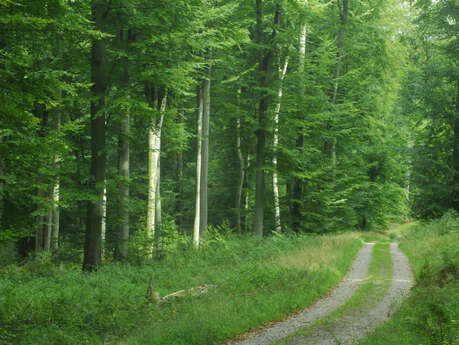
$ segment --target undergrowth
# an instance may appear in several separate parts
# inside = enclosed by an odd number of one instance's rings
[[[359,344],[364,345],[387,345],[391,344],[410,345],[457,345],[459,337],[459,221],[457,214],[449,212],[440,219],[416,225],[411,231],[407,232],[401,242],[401,247],[408,256],[416,278],[416,284],[411,293],[410,297],[404,302],[400,311],[396,313],[393,319],[382,326],[366,339]]]
[[[277,235],[261,240],[250,237],[211,234],[200,251],[184,247],[182,252],[168,255],[162,260],[137,265],[123,264],[107,264],[95,273],[82,273],[80,263],[53,264],[49,255],[44,254],[20,266],[9,265],[0,269],[0,344],[7,344],[184,344],[217,344],[244,332],[280,318],[309,304],[317,297],[327,292],[346,272],[361,243],[356,234],[315,236]],[[150,275],[154,290],[162,296],[175,291],[205,284],[214,284],[218,286],[207,294],[199,297],[185,296],[160,306],[148,300],[146,294]],[[300,264],[293,258],[298,257],[308,264]]]

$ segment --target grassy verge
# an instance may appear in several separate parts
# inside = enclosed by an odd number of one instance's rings
[[[403,304],[392,320],[383,325],[367,338],[358,344],[365,345],[387,345],[391,344],[410,345],[418,344],[433,345],[459,344],[459,283],[459,220],[456,215],[448,214],[441,219],[417,225],[405,235],[401,242],[401,247],[408,256],[416,278],[416,284],[410,296]]]
[[[388,243],[376,243],[373,252],[372,260],[369,269],[368,275],[357,292],[341,307],[337,309],[324,318],[314,323],[309,327],[298,331],[285,339],[275,343],[279,345],[288,344],[292,337],[303,336],[307,336],[312,333],[318,328],[328,329],[333,330],[336,323],[343,317],[357,311],[368,310],[374,307],[386,294],[390,286],[392,275],[392,260]]]
[[[327,292],[346,272],[361,244],[358,235],[349,233],[336,236],[295,236],[279,235],[260,241],[250,237],[211,237],[199,252],[186,248],[178,255],[170,255],[161,261],[139,266],[108,264],[95,273],[85,274],[80,272],[80,265],[55,266],[44,256],[41,261],[34,261],[20,267],[12,265],[0,269],[0,344],[182,344],[218,344],[231,337],[284,316],[309,304],[319,296]],[[150,302],[145,297],[149,276],[153,274],[153,288],[162,295],[203,284],[217,284],[218,288],[200,297],[187,296],[160,307]]]

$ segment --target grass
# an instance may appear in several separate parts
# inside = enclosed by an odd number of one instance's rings
[[[385,296],[390,286],[392,275],[392,260],[388,243],[376,243],[373,249],[373,254],[367,277],[357,292],[341,307],[337,309],[322,319],[314,323],[309,327],[300,330],[285,339],[281,340],[275,344],[288,344],[292,337],[307,336],[314,332],[318,328],[335,329],[334,325],[343,317],[358,311],[371,309]]]
[[[438,220],[418,224],[410,231],[405,234],[401,242],[401,247],[408,256],[416,279],[416,284],[409,297],[403,304],[392,320],[384,324],[368,337],[360,342],[361,345],[387,345],[391,344],[410,345],[455,345],[459,344],[459,245],[459,220],[457,215],[450,213]]]
[[[183,248],[175,255],[168,255],[165,259],[137,266],[133,265],[107,264],[97,272],[88,274],[80,272],[80,265],[54,265],[46,255],[22,266],[10,265],[0,269],[0,344],[168,344],[173,345],[220,344],[227,339],[285,316],[308,305],[338,282],[348,269],[362,242],[355,234],[317,236],[305,235],[300,236],[276,235],[261,241],[251,237],[211,236],[198,252],[189,248]],[[217,284],[217,288],[206,295],[199,297],[186,296],[160,307],[145,298],[149,276],[153,275],[153,288],[163,296],[174,291],[204,284]]]

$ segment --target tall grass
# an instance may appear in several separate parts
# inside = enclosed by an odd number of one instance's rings
[[[10,265],[0,270],[0,344],[219,344],[227,339],[268,322],[273,318],[280,318],[311,303],[314,299],[328,291],[346,272],[361,243],[355,235],[327,236],[310,236],[276,235],[263,240],[258,240],[251,237],[239,237],[211,234],[199,252],[185,246],[180,253],[166,256],[163,260],[137,266],[133,265],[109,264],[94,273],[82,273],[79,265],[55,266],[46,255],[23,266]],[[153,289],[162,296],[175,291],[205,284],[214,284],[218,287],[201,297],[185,296],[160,306],[145,298],[149,276],[153,277]]]
[[[459,334],[459,221],[457,214],[451,212],[446,214],[440,219],[415,225],[401,241],[401,247],[408,256],[416,279],[416,284],[410,296],[404,304],[399,312],[395,314],[393,320],[385,324],[369,337],[360,343],[368,345],[386,345],[392,344],[409,345],[413,344],[436,345],[458,344]]]

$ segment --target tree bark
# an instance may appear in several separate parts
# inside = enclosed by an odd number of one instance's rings
[[[91,115],[91,128],[90,132],[91,140],[91,163],[90,174],[91,176],[89,186],[96,198],[88,201],[88,205],[84,254],[83,270],[88,271],[92,271],[98,268],[101,264],[101,243],[103,208],[103,201],[106,159],[105,142],[106,133],[104,108],[105,106],[105,96],[107,88],[107,84],[105,72],[105,40],[93,38],[91,44],[91,81],[93,84],[91,88],[92,97],[90,109]],[[97,0],[93,0],[91,6],[92,19],[95,24],[95,30],[104,31],[105,22],[108,9],[105,1]]]
[[[275,219],[275,227],[276,231],[280,232],[282,231],[280,213],[280,203],[278,183],[278,158],[277,154],[279,139],[279,117],[281,106],[282,99],[283,95],[283,81],[285,77],[288,67],[289,57],[287,56],[285,60],[283,68],[281,68],[279,60],[279,82],[278,97],[278,101],[276,105],[274,117],[274,127],[273,144],[273,148],[274,152],[272,161],[274,169],[273,176],[273,191],[274,197]]]
[[[248,218],[249,212],[249,183],[249,169],[251,165],[251,157],[249,152],[247,154],[246,163],[245,182],[246,186],[246,190],[244,200],[244,232],[247,233],[249,229],[249,216]]]
[[[4,211],[4,184],[3,179],[0,179],[0,228],[2,228]],[[4,164],[4,160],[1,156],[0,159],[0,176],[4,176],[5,168]],[[3,137],[0,133],[0,146],[3,142]]]
[[[195,214],[193,234],[193,241],[196,248],[199,248],[200,238],[200,227],[201,195],[201,178],[202,156],[202,130],[204,106],[203,103],[202,91],[199,87],[197,91],[198,107],[197,130],[197,152],[196,175],[196,183],[195,206]]]
[[[160,158],[158,161],[158,175],[156,191],[155,212],[156,234],[156,256],[159,260],[162,256],[162,215],[161,202],[160,185],[161,167],[160,162]]]
[[[242,233],[241,222],[241,205],[242,191],[244,183],[245,173],[245,165],[241,147],[241,121],[239,116],[236,121],[236,149],[239,162],[239,180],[237,185],[235,203],[236,227],[238,233]],[[237,95],[237,104],[239,110],[240,104],[241,88],[238,88]]]
[[[182,144],[180,144],[180,147],[176,154],[176,178],[175,191],[174,189],[175,195],[175,222],[177,227],[181,232],[183,224],[183,170],[184,166],[183,161],[183,151]],[[177,120],[178,124],[182,125],[183,121],[183,115],[179,113]]]
[[[335,72],[335,76],[333,92],[332,102],[333,107],[334,109],[337,101],[337,97],[339,85],[339,79],[341,75],[342,62],[345,51],[344,50],[344,37],[346,28],[348,12],[348,0],[341,0],[337,0],[338,5],[339,9],[340,23],[340,27],[338,35],[338,59]],[[331,158],[332,166],[336,166],[336,153],[337,139],[335,136],[332,141],[331,150]],[[342,1],[342,6],[340,6],[340,1]]]
[[[120,130],[118,142],[118,150],[119,162],[118,173],[121,180],[119,187],[120,198],[119,201],[119,222],[117,232],[117,244],[115,250],[115,260],[122,261],[126,259],[128,252],[128,244],[130,232],[129,205],[130,183],[130,144],[129,140],[130,128],[130,110],[128,106],[121,116]],[[128,60],[126,56],[122,61],[123,71],[121,82],[122,87],[128,92],[129,86],[129,79]],[[128,30],[121,30],[120,36],[126,52],[128,51],[129,38],[128,37]]]
[[[453,184],[454,188],[453,197],[453,205],[452,205],[455,210],[459,212],[459,78],[456,85],[457,90],[456,91],[456,112],[453,116],[453,122],[454,120],[453,127],[454,134],[453,143]]]
[[[207,77],[203,80],[202,95],[203,108],[202,127],[202,149],[201,172],[201,178],[200,185],[201,183],[200,200],[200,232],[201,236],[205,235],[208,225],[208,172],[209,150],[209,129],[210,107],[211,66],[209,62],[207,69]]]
[[[148,164],[149,185],[148,192],[147,219],[147,233],[150,241],[149,250],[149,256],[153,258],[153,254],[155,235],[155,230],[156,226],[155,222],[156,210],[157,185],[159,178],[158,163],[159,163],[161,144],[161,134],[167,100],[167,90],[166,90],[160,105],[159,113],[159,117],[156,121],[152,116],[149,131],[149,141]],[[155,95],[154,98],[155,109],[157,107],[159,95]]]
[[[304,109],[305,89],[305,66],[306,48],[307,28],[307,24],[304,18],[300,28],[299,43],[299,63],[298,67],[299,81],[299,101],[301,105],[300,109]],[[303,182],[301,178],[295,177],[293,183],[293,199],[291,203],[292,205],[292,226],[294,230],[299,231],[302,223],[302,202],[301,202],[303,191]],[[302,154],[304,145],[303,124],[298,129],[298,137],[296,141],[296,147],[300,154]],[[305,118],[304,110],[300,110],[298,114],[298,119],[302,124]],[[308,1],[304,1],[305,6]]]
[[[260,48],[259,58],[260,86],[260,97],[258,111],[257,149],[256,150],[256,180],[255,203],[254,230],[254,236],[263,237],[264,205],[265,180],[264,175],[265,147],[266,114],[268,107],[268,93],[266,89],[271,75],[273,58],[272,49],[269,49],[266,53]],[[257,33],[256,38],[256,42],[260,47],[265,44],[263,36],[263,15],[262,0],[256,0],[256,29]],[[278,4],[275,11],[274,25],[277,26],[280,19],[280,5]],[[269,43],[272,43],[276,35],[275,27],[272,32],[271,38]]]

